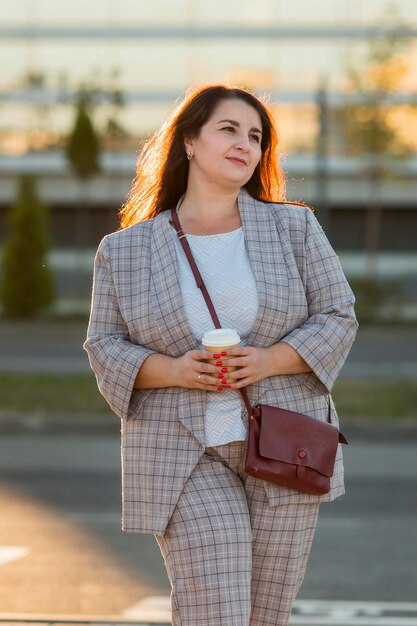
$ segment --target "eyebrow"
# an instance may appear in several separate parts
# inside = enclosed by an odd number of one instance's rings
[[[236,127],[240,127],[240,124],[236,121],[228,119],[223,119],[225,120],[221,120],[218,122],[216,123],[222,123],[227,122],[231,124]],[[255,127],[253,127],[249,130],[252,132],[256,132],[262,135],[262,131],[259,129]]]

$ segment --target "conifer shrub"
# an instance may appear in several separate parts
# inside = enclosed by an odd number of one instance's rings
[[[42,203],[37,195],[35,180],[32,174],[23,174],[19,181],[16,201],[10,210],[8,236],[3,246],[2,263],[2,273],[0,287],[0,299],[5,317],[14,318],[33,318],[42,310],[52,304],[54,297],[53,279],[52,274],[47,264],[46,256],[48,247],[48,216],[47,207]]]

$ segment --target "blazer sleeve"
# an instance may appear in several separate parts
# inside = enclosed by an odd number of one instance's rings
[[[304,284],[308,306],[309,317],[302,325],[294,329],[280,340],[294,348],[311,368],[313,372],[329,393],[347,357],[356,335],[358,324],[354,311],[355,298],[341,267],[338,257],[329,242],[320,224],[311,210],[306,209],[306,232],[303,257],[299,269]]]
[[[122,419],[129,419],[129,407],[135,378],[144,360],[155,351],[133,343],[129,339],[128,329],[120,311],[109,262],[108,250],[109,246],[106,235],[100,243],[95,257],[91,308],[86,340],[83,345],[88,355],[90,365],[95,374],[99,390],[115,413]]]

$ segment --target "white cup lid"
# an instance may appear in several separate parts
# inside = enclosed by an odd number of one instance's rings
[[[222,328],[209,331],[205,333],[202,339],[202,344],[209,347],[224,346],[234,345],[240,343],[240,337],[235,329],[230,329]]]

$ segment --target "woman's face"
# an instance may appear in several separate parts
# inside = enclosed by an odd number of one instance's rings
[[[261,157],[262,122],[257,110],[238,98],[220,102],[207,122],[201,129],[198,138],[185,138],[184,143],[187,154],[191,152],[193,156],[190,162],[189,176],[196,177],[199,181],[204,180],[208,183],[228,187],[241,187],[249,181]]]

